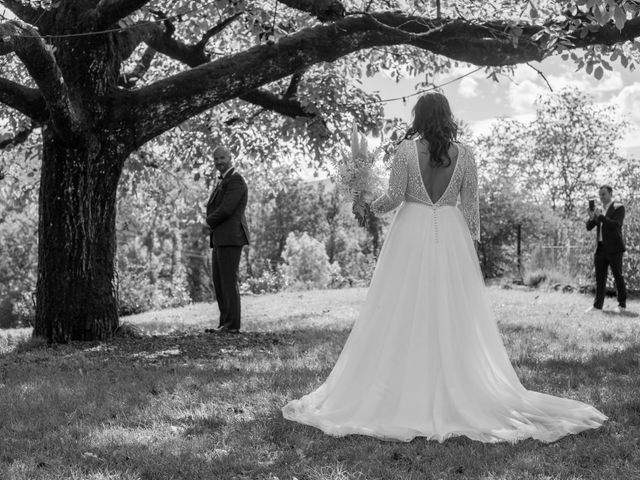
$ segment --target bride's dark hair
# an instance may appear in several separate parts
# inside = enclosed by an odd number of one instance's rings
[[[444,95],[436,92],[431,92],[423,95],[419,98],[412,111],[414,120],[405,137],[410,138],[417,134],[429,143],[430,159],[437,167],[451,165],[451,159],[448,152],[451,144],[457,137],[458,126],[453,117],[448,100]],[[449,161],[445,165],[445,160]]]

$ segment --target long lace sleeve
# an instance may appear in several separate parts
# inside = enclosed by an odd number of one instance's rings
[[[388,189],[384,194],[372,202],[371,207],[372,212],[376,215],[380,215],[390,211],[397,207],[403,201],[407,185],[407,151],[406,140],[398,146],[393,159]]]
[[[465,161],[465,170],[460,193],[461,201],[460,207],[469,229],[471,235],[474,240],[480,241],[480,227],[479,210],[478,187],[478,179],[476,163],[472,152],[467,149],[467,153]]]

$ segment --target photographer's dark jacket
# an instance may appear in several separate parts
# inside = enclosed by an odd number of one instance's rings
[[[600,236],[600,230],[602,233],[602,246],[606,254],[615,254],[624,252],[626,250],[622,234],[622,230],[625,214],[625,209],[623,205],[617,202],[612,202],[606,212],[594,218],[594,220],[588,220],[586,224],[587,230],[592,230],[595,226],[596,230],[596,235],[597,243]]]
[[[242,176],[234,169],[224,176],[214,190],[207,204],[206,220],[211,230],[210,239],[210,246],[241,246],[249,244],[249,232],[245,215],[245,211],[248,199],[248,187]]]

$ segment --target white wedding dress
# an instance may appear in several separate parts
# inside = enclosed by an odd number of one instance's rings
[[[421,176],[416,143],[406,139],[398,148],[393,163],[388,192],[372,204],[376,213],[388,212],[401,204],[385,241],[361,312],[329,377],[314,391],[287,404],[282,410],[285,418],[316,427],[331,435],[362,434],[390,440],[410,441],[418,435],[439,441],[461,435],[484,442],[514,441],[529,438],[552,442],[566,435],[601,426],[607,417],[593,407],[581,402],[526,390],[520,383],[506,353],[490,305],[472,239],[479,239],[479,221],[476,165],[470,149],[458,143],[458,155],[451,179],[444,193],[434,204],[430,199]],[[459,195],[461,207],[456,206]]]

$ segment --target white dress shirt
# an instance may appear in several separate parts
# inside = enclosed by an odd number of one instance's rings
[[[220,175],[222,178],[223,179],[235,168],[233,167],[229,167],[225,172]]]
[[[603,241],[602,230],[602,226],[601,223],[598,227],[598,242],[602,242]],[[612,199],[606,206],[605,204],[602,214],[606,216],[606,214],[611,205],[614,203]]]

